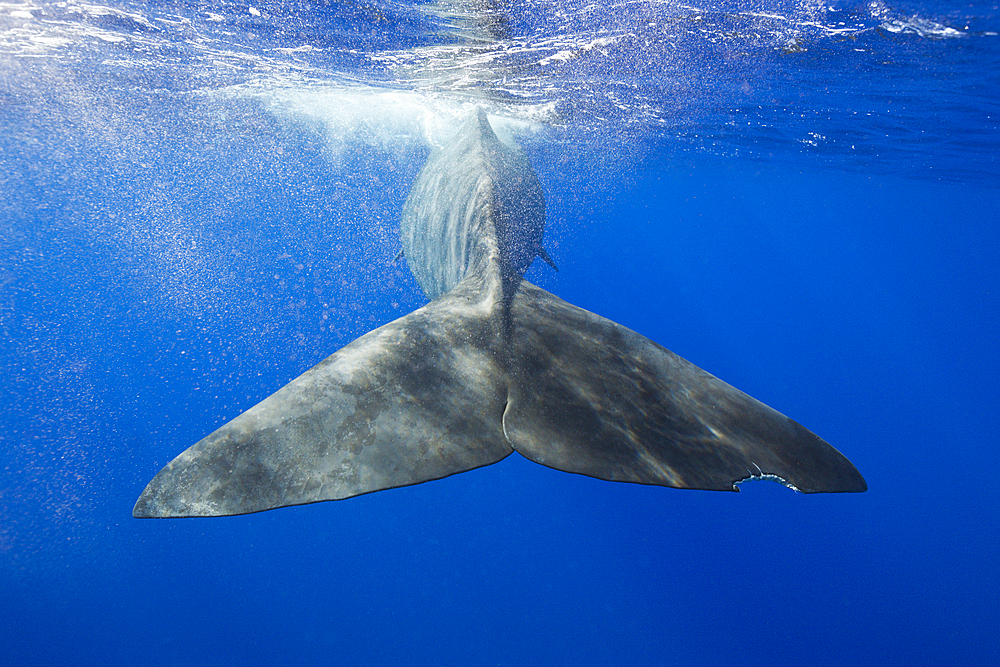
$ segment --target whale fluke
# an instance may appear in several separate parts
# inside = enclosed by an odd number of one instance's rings
[[[251,513],[279,507],[346,498],[370,492],[437,479],[499,461],[513,451],[503,435],[501,422],[507,399],[505,382],[490,349],[480,343],[491,338],[490,323],[476,310],[478,293],[471,282],[426,306],[362,336],[183,452],[154,477],[137,501],[132,514],[137,517],[214,516]]]
[[[693,489],[735,491],[740,482],[755,478],[772,479],[804,493],[862,491],[868,487],[857,469],[833,447],[802,426],[634,331],[570,304],[525,281],[513,303],[514,339],[511,357],[518,364],[504,417],[504,431],[515,451],[536,462],[557,469],[603,479]]]
[[[234,515],[352,496],[437,479],[500,461],[514,451],[545,466],[602,479],[693,489],[734,490],[747,479],[772,479],[804,493],[864,491],[867,484],[854,466],[832,446],[802,426],[633,331],[570,304],[521,279],[536,256],[555,266],[542,247],[545,205],[540,183],[524,154],[496,138],[483,111],[477,111],[450,144],[432,154],[416,180],[403,210],[401,253],[432,302],[414,312],[362,336],[180,454],[151,480],[133,508],[136,518]]]

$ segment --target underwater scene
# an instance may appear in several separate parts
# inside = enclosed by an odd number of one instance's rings
[[[0,651],[7,665],[723,665],[994,665],[1000,650],[1000,503],[993,488],[1000,462],[1000,6],[994,3],[785,0],[654,1],[466,0],[314,2],[37,2],[0,2]]]

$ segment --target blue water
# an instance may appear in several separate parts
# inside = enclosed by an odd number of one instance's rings
[[[718,665],[987,665],[1000,653],[1000,503],[997,499],[1000,281],[1000,11],[990,3],[724,1],[702,6],[630,1],[609,6],[537,0],[505,3],[264,3],[208,7],[185,3],[5,3],[0,12],[0,646],[5,664]],[[393,265],[402,201],[427,155],[478,104],[529,154],[548,197],[547,247],[561,271],[534,265],[527,278],[573,303],[635,329],[816,431],[854,461],[870,484],[865,494],[804,496],[767,481],[744,484],[738,495],[616,484],[546,469],[519,457],[443,480],[346,500],[230,518],[158,521],[132,519],[131,506],[146,483],[170,458],[347,342],[425,303],[404,262]]]

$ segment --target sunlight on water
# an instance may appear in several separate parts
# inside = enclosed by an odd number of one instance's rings
[[[866,166],[877,149],[858,144],[858,133],[885,138],[903,126],[924,136],[901,145],[925,161],[940,159],[942,144],[953,144],[945,154],[958,161],[967,152],[952,128],[937,123],[923,128],[929,110],[913,104],[868,108],[873,97],[906,95],[894,78],[933,63],[914,50],[913,42],[958,42],[969,36],[994,40],[992,31],[976,33],[964,24],[897,11],[880,0],[844,4],[812,0],[727,0],[709,3],[633,0],[607,6],[586,1],[525,0],[509,5],[469,0],[439,0],[427,3],[336,4],[325,9],[270,1],[210,11],[187,5],[156,6],[76,3],[4,3],[0,9],[0,97],[17,105],[50,98],[88,108],[82,121],[99,126],[131,103],[154,104],[172,97],[228,96],[265,102],[275,117],[321,124],[333,154],[343,150],[348,138],[400,154],[417,142],[439,147],[471,109],[480,105],[509,122],[498,131],[514,136],[535,135],[540,127],[558,128],[572,141],[601,137],[604,141],[641,144],[665,139],[689,150],[767,158],[775,145],[790,153],[810,152]],[[884,67],[884,76],[867,78],[857,99],[830,109],[824,91],[837,87],[842,71],[864,71]]]
[[[0,71],[33,59],[45,64],[41,77],[52,76],[51,63],[77,64],[88,61],[125,89],[203,92],[240,85],[264,91],[316,85],[345,87],[350,93],[329,101],[349,108],[367,86],[378,103],[398,102],[402,111],[415,108],[413,100],[391,98],[391,90],[419,93],[418,115],[429,107],[459,109],[488,100],[494,108],[533,122],[559,123],[571,118],[585,125],[673,125],[693,94],[709,99],[718,94],[713,83],[734,78],[737,88],[746,82],[741,73],[753,71],[780,54],[825,49],[878,32],[936,39],[963,36],[964,30],[926,18],[897,14],[879,0],[844,8],[817,1],[692,3],[637,0],[606,7],[588,2],[527,1],[519,3],[516,21],[502,7],[474,0],[441,0],[413,7],[391,3],[352,16],[345,34],[357,34],[353,44],[330,43],[322,22],[344,18],[272,3],[210,12],[182,6],[121,8],[86,3],[5,3],[0,6]],[[409,30],[386,31],[386,25],[412,25]],[[421,130],[436,144],[435,127]]]

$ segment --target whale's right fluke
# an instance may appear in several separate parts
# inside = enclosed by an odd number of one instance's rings
[[[611,321],[574,306],[524,281],[513,304],[512,382],[504,418],[504,432],[515,451],[542,465],[604,479],[693,489],[738,490],[736,484],[752,478],[772,479],[804,493],[865,491],[868,487],[856,468],[833,447],[802,426],[637,333]]]

